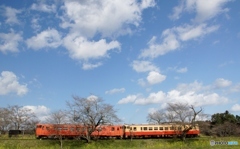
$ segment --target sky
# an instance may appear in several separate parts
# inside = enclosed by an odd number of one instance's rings
[[[147,123],[147,114],[166,107],[167,103],[185,102],[199,109],[201,106],[206,114],[222,113],[227,110],[235,115],[240,114],[240,70],[240,0],[234,0],[132,0],[31,0],[23,0],[19,1],[13,0],[0,0],[0,107],[6,107],[10,105],[19,105],[32,109],[42,121],[50,113],[62,109],[67,109],[66,102],[73,101],[73,95],[85,98],[98,97],[102,98],[105,103],[113,105],[123,123]]]

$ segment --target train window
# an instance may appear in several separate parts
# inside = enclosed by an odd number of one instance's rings
[[[149,127],[149,130],[153,130],[152,127]]]
[[[147,130],[147,127],[143,127],[144,130]]]
[[[165,130],[168,130],[168,127],[165,127]]]
[[[142,126],[141,129],[142,131]]]
[[[159,127],[159,130],[163,130],[163,127]],[[165,128],[165,130],[166,130],[166,129]]]
[[[178,130],[182,130],[182,127],[178,127]]]
[[[72,131],[74,131],[74,128],[72,127],[69,129]]]
[[[154,127],[154,130],[158,130],[158,127]]]
[[[135,131],[138,129],[135,127],[132,129]]]
[[[114,131],[116,129],[113,127],[112,126],[111,131]]]
[[[37,128],[41,128],[43,126],[39,125],[38,124]]]
[[[172,127],[170,127],[170,130],[174,130],[174,128]]]
[[[119,127],[117,127],[117,130],[119,130]]]
[[[47,130],[49,130],[49,127],[46,127]]]
[[[130,127],[130,130],[132,130],[132,127]]]

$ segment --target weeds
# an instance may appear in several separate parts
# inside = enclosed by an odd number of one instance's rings
[[[85,141],[77,140],[64,140],[63,145],[64,143],[63,149],[80,149],[78,148],[85,149],[157,149],[161,148],[168,149],[176,149],[174,148],[183,149],[203,149],[207,148],[216,149],[221,148],[226,149],[228,148],[235,149],[239,148],[239,145],[231,146],[224,145],[220,145],[210,146],[210,140],[221,141],[238,141],[240,144],[240,138],[234,137],[219,138],[201,137],[203,138],[192,139],[188,139],[184,142],[180,140],[176,139],[143,139],[123,140],[99,140],[93,141],[90,143],[86,143]],[[38,140],[31,136],[32,137],[21,137],[13,138],[1,137],[0,140],[0,149],[59,149],[60,145],[58,140]]]

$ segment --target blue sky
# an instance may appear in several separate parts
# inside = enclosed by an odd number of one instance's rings
[[[168,102],[187,102],[197,108],[203,107],[205,113],[211,114],[228,110],[234,114],[240,114],[240,105],[239,101],[240,91],[240,79],[239,75],[240,57],[240,0],[177,0],[173,1],[147,0],[85,0],[81,1],[75,0],[36,0],[30,1],[0,0],[0,98],[1,108],[10,105],[18,105],[30,107],[42,120],[50,112],[66,108],[66,101],[71,101],[73,95],[88,98],[92,96],[101,97],[105,102],[115,106],[118,116],[126,123],[146,123],[147,113],[164,108]]]

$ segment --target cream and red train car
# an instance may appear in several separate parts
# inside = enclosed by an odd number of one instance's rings
[[[155,125],[146,124],[141,124],[139,125],[124,125],[124,138],[138,138],[157,137],[168,137],[179,136],[181,135],[184,128],[180,125],[167,124]],[[195,127],[187,132],[187,137],[194,137],[198,136],[200,132],[198,126]]]

